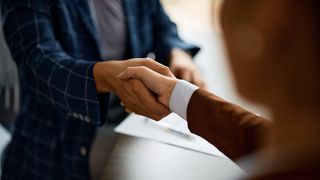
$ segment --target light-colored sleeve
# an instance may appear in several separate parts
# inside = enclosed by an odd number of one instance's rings
[[[187,108],[190,100],[193,94],[199,87],[196,86],[186,81],[182,80],[180,80],[176,85],[173,90],[171,95],[169,103],[169,107],[171,111],[177,114],[184,119],[187,120]]]

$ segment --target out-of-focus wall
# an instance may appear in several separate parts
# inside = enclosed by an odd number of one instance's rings
[[[183,30],[188,29],[186,30],[205,31],[212,31],[214,26],[213,25],[213,5],[216,0],[161,0],[166,10],[172,19],[172,20],[176,22],[179,28]]]
[[[195,58],[195,62],[198,66],[202,73],[204,78],[207,83],[208,90],[221,97],[229,101],[242,106],[254,112],[268,117],[270,116],[267,110],[262,107],[248,102],[241,98],[237,92],[235,87],[231,69],[227,58],[220,25],[219,14],[223,0],[161,0],[167,13],[168,13],[170,17],[178,26],[180,35],[186,40],[200,46],[202,50],[200,52]]]

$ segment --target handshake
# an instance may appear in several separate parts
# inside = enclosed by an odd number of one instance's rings
[[[97,63],[94,68],[94,77],[96,81],[96,88],[98,93],[114,92],[122,100],[121,105],[125,107],[125,111],[129,113],[133,112],[140,115],[146,116],[155,120],[159,120],[166,116],[170,113],[169,104],[171,94],[175,86],[178,81],[169,68],[149,58],[145,58],[143,59],[132,59],[124,61],[110,61]],[[203,85],[199,84],[197,85],[201,86]]]

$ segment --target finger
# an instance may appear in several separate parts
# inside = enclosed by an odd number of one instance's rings
[[[205,86],[206,86],[204,81],[202,77],[200,77],[202,76],[198,74],[200,73],[194,73],[193,76],[192,80],[193,78],[193,83],[197,86],[201,88],[205,88]]]
[[[145,66],[163,75],[170,77],[174,77],[174,76],[168,67],[161,64],[150,58],[137,58],[127,61],[131,63],[129,63],[129,67],[138,66]]]
[[[132,78],[137,79],[143,80],[142,79],[144,76],[145,78],[145,71],[142,66],[138,66],[140,67],[129,67],[124,71],[118,75],[118,78],[122,80],[128,80]]]
[[[160,103],[157,103],[153,105],[153,110],[155,111],[152,111],[154,115],[155,114],[160,116],[164,116],[169,114],[170,112],[170,110],[168,109],[169,108]]]
[[[172,73],[168,67],[161,64],[153,60],[149,61],[151,60],[147,61],[146,61],[144,65],[145,66],[163,75],[170,77],[174,77],[173,73]]]
[[[181,79],[191,82],[192,82],[192,73],[188,70],[185,69],[181,71]]]
[[[206,84],[203,80],[201,81],[196,81],[196,84],[199,88],[206,89]]]
[[[181,75],[181,70],[178,68],[172,67],[171,69],[172,73],[177,77],[175,78],[181,79],[182,78]]]
[[[124,101],[123,103],[121,100],[120,105],[123,107],[125,107]]]
[[[159,121],[168,115],[169,114],[165,115],[160,115],[154,114],[149,117],[154,120]]]
[[[144,85],[142,86],[144,86],[153,92],[159,94],[161,94],[160,89],[164,89],[164,85],[160,83],[162,80],[163,82],[166,77],[144,66],[140,66],[142,67],[130,67],[128,68],[117,77],[122,80],[137,79],[142,81]]]
[[[133,113],[133,111],[131,109],[127,108],[125,108],[125,112],[129,113]]]
[[[161,115],[161,116],[168,113],[168,107],[158,102],[156,97],[154,97],[154,96],[150,91],[143,87],[142,92],[145,96],[143,97],[139,97],[141,102],[145,103],[145,104],[149,111],[153,113],[154,114]],[[144,99],[141,99],[142,98]]]
[[[168,112],[168,108],[162,104],[157,101],[157,97],[155,97],[153,93],[148,89],[146,87],[141,81],[134,81],[135,83],[134,90],[136,94],[136,95],[141,103],[142,104],[144,104],[148,111],[153,113],[156,114],[160,115],[164,114]],[[141,96],[142,95],[144,96]]]
[[[126,83],[125,82],[126,87],[130,87],[130,91],[126,91],[128,92],[121,98],[124,103],[125,104],[128,111],[133,112],[158,120],[167,115],[170,113],[170,110],[165,106],[159,103],[154,95],[145,87],[141,81],[132,79]]]
[[[136,112],[135,113],[135,114],[142,115],[154,120],[158,121],[162,119],[168,115],[171,113],[169,112],[166,114],[160,115],[152,113],[147,113],[147,114]]]
[[[197,86],[200,88],[205,89],[207,89],[206,83],[204,81],[200,81],[202,82],[199,82]]]
[[[164,112],[159,113],[157,109],[155,112],[157,113],[152,112],[152,110],[148,110],[150,109],[144,107],[132,106],[132,108],[128,108],[128,107],[124,110],[127,111],[130,113],[132,113],[132,112],[136,114],[145,116],[157,121],[162,119],[171,113],[171,112],[167,107]],[[130,104],[129,102],[128,104]]]

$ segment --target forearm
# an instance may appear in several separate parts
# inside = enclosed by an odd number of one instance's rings
[[[240,107],[230,103],[206,91],[199,89],[195,86],[185,81],[179,81],[173,89],[170,100],[170,109],[188,121],[188,126],[192,132],[201,136],[217,147],[228,156],[232,159],[235,159],[243,155],[255,150],[260,147],[260,143],[269,127],[271,123],[268,121],[247,111]]]
[[[18,62],[20,76],[23,83],[22,87],[29,87],[29,89],[37,91],[35,93],[40,94],[37,100],[43,101],[44,103],[53,105],[63,113],[74,114],[80,114],[84,117],[86,117],[88,122],[93,122],[97,124],[101,124],[101,120],[104,117],[100,117],[100,102],[98,97],[98,93],[96,89],[96,82],[93,76],[93,70],[95,63],[94,61],[90,61],[71,58],[60,53],[61,55],[41,50],[33,50],[29,57],[19,63]]]
[[[203,90],[198,90],[193,95],[189,103],[187,112],[188,124],[191,131],[201,136],[213,144],[230,158],[234,160],[244,155],[254,151],[260,148],[262,140],[268,132],[271,122],[249,112],[238,106],[232,104],[210,93]]]
[[[3,24],[4,33],[11,53],[18,66],[22,91],[34,94],[34,101],[41,101],[46,104],[53,106],[62,114],[79,116],[84,117],[89,122],[93,122],[97,124],[101,124],[99,102],[98,95],[96,89],[96,83],[93,76],[93,66],[97,62],[83,59],[74,58],[65,53],[59,42],[55,38],[54,27],[51,18],[51,13],[47,2],[39,1],[39,3],[28,4],[22,1],[20,2],[12,1],[7,7]]]

